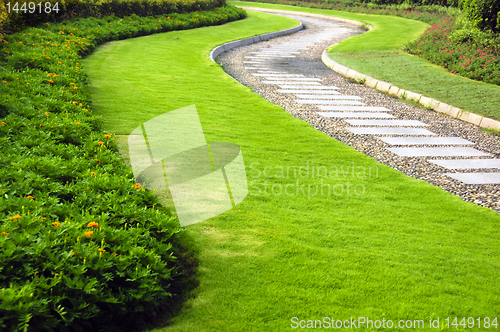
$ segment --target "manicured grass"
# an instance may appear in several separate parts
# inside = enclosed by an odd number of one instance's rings
[[[495,85],[476,81],[452,74],[444,69],[418,57],[410,55],[400,51],[403,44],[415,39],[423,33],[427,25],[423,22],[382,15],[371,15],[287,6],[235,1],[234,4],[257,7],[290,10],[315,13],[352,19],[372,25],[374,29],[360,35],[345,40],[329,49],[330,57],[340,63],[375,78],[390,82],[401,88],[419,93],[474,113],[500,120],[500,87]]]
[[[109,43],[87,58],[83,63],[92,83],[94,109],[103,116],[108,131],[126,135],[139,124],[165,112],[192,104],[197,107],[207,142],[233,142],[241,147],[247,170],[250,194],[241,204],[217,217],[185,228],[196,240],[200,250],[199,286],[183,310],[169,325],[154,331],[284,331],[290,329],[292,317],[307,319],[366,317],[373,319],[423,319],[428,327],[429,317],[491,317],[500,315],[499,267],[500,263],[500,216],[493,211],[468,203],[440,189],[397,172],[331,138],[258,96],[226,75],[221,68],[209,60],[208,53],[213,47],[224,42],[295,25],[287,19],[251,12],[247,19],[221,26],[174,32]],[[327,168],[328,175],[315,173],[322,166]],[[320,185],[328,184],[337,192],[328,194],[328,187]]]

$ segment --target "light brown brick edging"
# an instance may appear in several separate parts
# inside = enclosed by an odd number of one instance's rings
[[[495,120],[472,113],[423,95],[408,90],[402,89],[388,82],[382,81],[356,71],[337,62],[330,58],[326,50],[324,50],[321,58],[324,64],[331,69],[347,78],[359,81],[364,81],[364,84],[378,90],[400,98],[410,99],[434,110],[476,125],[485,128],[500,130],[500,122]],[[369,25],[358,21],[325,15],[292,11],[251,7],[245,7],[237,6],[246,10],[262,11],[263,12],[288,14],[295,15],[313,17],[343,22],[366,28],[368,31],[373,28]]]

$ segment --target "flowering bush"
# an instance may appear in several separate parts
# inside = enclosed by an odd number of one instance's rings
[[[450,17],[444,19],[428,28],[423,35],[419,37],[416,41],[409,43],[406,48],[409,52],[420,56],[430,61],[446,68],[454,74],[458,74],[476,80],[483,81],[488,83],[500,85],[500,49],[498,44],[489,45],[485,42],[479,43],[474,38],[469,36],[464,29],[458,30],[455,20]]]
[[[115,17],[78,19],[31,28],[7,36],[0,49],[0,187],[0,331],[97,330],[96,326],[119,321],[130,322],[134,314],[153,315],[170,304],[170,298],[180,292],[175,285],[182,284],[196,264],[179,239],[179,222],[159,205],[155,196],[135,183],[131,172],[118,156],[113,135],[102,132],[99,118],[92,113],[85,75],[79,61],[82,55],[89,53],[97,46],[107,41],[172,30],[219,24],[243,17],[244,12],[233,7],[225,7],[206,12],[150,17],[132,16],[119,20]]]

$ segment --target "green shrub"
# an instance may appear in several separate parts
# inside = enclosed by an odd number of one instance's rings
[[[482,30],[490,30],[494,32],[500,32],[500,1],[496,0],[461,0],[460,3],[462,9],[467,18],[476,26]]]
[[[50,331],[73,330],[92,331],[121,322],[133,322],[135,317],[154,316],[171,308],[173,298],[181,293],[196,267],[196,261],[188,246],[179,239],[179,223],[158,202],[153,193],[135,184],[131,170],[126,167],[117,153],[113,135],[102,132],[99,118],[92,114],[85,73],[79,62],[80,58],[104,42],[159,32],[218,24],[244,17],[244,11],[228,7],[205,12],[149,17],[132,16],[121,19],[116,17],[75,19],[61,23],[49,23],[8,35],[0,48],[0,194],[0,331]]]

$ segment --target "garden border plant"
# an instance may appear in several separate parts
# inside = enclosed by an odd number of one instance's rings
[[[132,322],[137,315],[152,317],[171,308],[173,298],[181,293],[196,266],[192,251],[180,238],[178,222],[158,201],[151,191],[144,190],[134,182],[132,174],[118,155],[113,135],[102,132],[100,119],[91,112],[91,101],[87,91],[86,75],[81,70],[79,60],[103,42],[161,32],[220,24],[245,17],[245,11],[229,6],[208,11],[141,18],[135,15],[121,19],[116,17],[76,19],[27,29],[7,36],[0,50],[0,145],[2,152],[0,163],[0,258],[0,329],[7,331],[44,331],[65,329],[86,330],[119,322]]]

